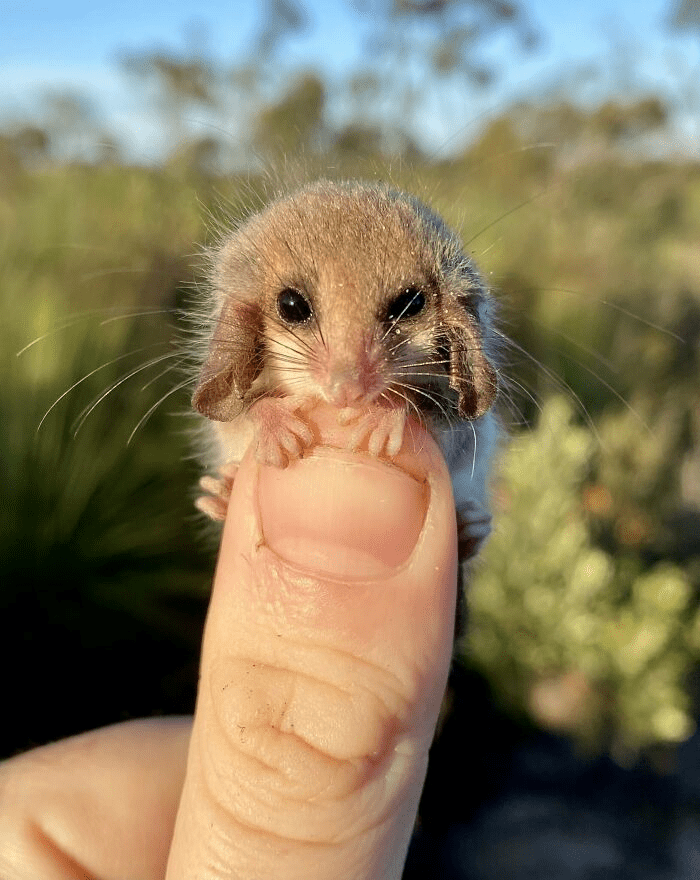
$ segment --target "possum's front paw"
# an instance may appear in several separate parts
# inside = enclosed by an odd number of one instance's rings
[[[463,503],[457,510],[458,544],[459,559],[463,561],[476,555],[491,532],[492,520],[491,516],[485,508],[476,501]]]
[[[360,411],[348,408],[341,411],[340,421],[346,424],[357,423],[350,434],[348,445],[351,450],[358,450],[366,441],[368,450],[374,457],[384,455],[390,459],[396,457],[402,446],[406,420],[406,413],[404,409],[376,407],[366,411]]]
[[[255,425],[256,447],[256,459],[261,463],[284,468],[290,461],[300,457],[306,448],[313,444],[314,436],[307,422],[297,414],[296,410],[301,409],[301,404],[288,398],[279,398],[270,397],[260,399],[250,408],[249,415]]]
[[[212,520],[221,522],[225,519],[232,489],[238,467],[237,463],[230,463],[221,468],[218,477],[205,476],[200,479],[199,484],[206,494],[199,497],[195,500],[195,506]]]

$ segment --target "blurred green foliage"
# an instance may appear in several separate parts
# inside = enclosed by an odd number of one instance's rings
[[[164,401],[127,442],[143,416],[178,383],[178,371],[158,375],[173,363],[171,316],[189,274],[186,259],[202,229],[194,191],[182,184],[174,188],[165,175],[126,169],[53,167],[41,173],[20,172],[0,183],[0,302],[4,315],[0,348],[0,483],[3,492],[0,507],[0,616],[3,621],[2,660],[9,671],[5,692],[17,722],[3,731],[3,752],[127,716],[183,710],[193,697],[201,612],[211,560],[199,541],[190,503],[196,470],[187,463],[186,396]],[[139,686],[145,671],[156,686],[150,694]],[[27,699],[32,691],[41,692],[41,699]],[[140,367],[152,359],[153,367],[143,372]]]
[[[499,697],[519,712],[527,711],[547,727],[573,734],[584,746],[607,749],[624,759],[655,743],[681,741],[694,730],[693,713],[685,687],[685,676],[698,657],[700,622],[689,577],[683,569],[663,561],[646,567],[631,553],[609,554],[595,544],[582,488],[590,472],[596,446],[591,430],[573,423],[571,405],[565,398],[553,397],[545,405],[535,430],[516,434],[507,446],[498,483],[496,528],[474,576],[469,595],[471,625],[462,651],[489,677]]]
[[[677,743],[693,729],[697,708],[692,684],[700,650],[700,258],[700,165],[695,161],[647,159],[645,139],[668,131],[669,113],[656,95],[583,109],[558,98],[540,107],[522,105],[487,121],[478,137],[446,159],[426,157],[408,131],[363,110],[363,97],[387,95],[380,74],[356,75],[354,113],[340,125],[328,122],[328,82],[306,70],[271,98],[261,75],[246,81],[242,68],[231,81],[259,103],[245,131],[261,154],[282,152],[284,165],[303,165],[304,174],[387,179],[429,201],[461,235],[493,288],[500,314],[504,420],[511,435],[495,487],[496,530],[472,576],[470,630],[460,655],[485,676],[511,712],[625,759],[658,743]],[[173,141],[167,161],[153,169],[128,165],[112,147],[90,163],[58,161],[51,152],[56,129],[28,125],[0,134],[0,557],[4,666],[12,671],[5,696],[20,722],[4,735],[3,752],[123,717],[191,709],[196,682],[197,647],[213,564],[213,548],[191,508],[197,471],[190,459],[187,356],[173,341],[187,332],[177,315],[201,283],[199,252],[220,220],[231,223],[273,189],[275,173],[221,174],[220,156],[232,147],[223,137],[188,137],[179,116],[194,103],[215,105],[222,77],[199,61],[159,56],[159,64],[132,61],[132,72],[158,79]],[[458,40],[439,66],[477,63]],[[26,702],[33,687],[43,698]]]

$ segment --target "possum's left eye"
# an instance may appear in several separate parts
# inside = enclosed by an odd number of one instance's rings
[[[398,322],[415,316],[423,310],[426,301],[424,293],[418,288],[410,287],[405,289],[392,300],[389,305],[386,312],[386,321],[392,323]]]
[[[286,288],[278,294],[277,301],[277,308],[280,316],[287,324],[299,324],[307,322],[312,317],[312,311],[310,303],[304,294],[297,290],[292,288]]]

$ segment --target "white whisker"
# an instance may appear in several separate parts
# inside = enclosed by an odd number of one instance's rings
[[[138,431],[148,420],[151,416],[162,403],[171,396],[189,385],[191,380],[186,379],[170,389],[155,402],[139,420],[126,441],[126,445],[129,446],[133,438]]]
[[[177,353],[173,352],[168,353],[153,359],[135,368],[116,380],[87,407],[80,413],[74,422],[72,429],[75,438],[86,420],[99,404],[119,387],[131,378],[163,361],[172,358],[178,357]]]
[[[42,417],[37,427],[37,431],[39,431],[47,417],[60,402],[77,387],[99,372],[127,358],[132,357],[137,354],[155,347],[151,345],[124,353],[92,370],[75,382],[55,400]],[[156,345],[163,345],[168,343],[156,343]],[[171,352],[168,357],[175,356]]]

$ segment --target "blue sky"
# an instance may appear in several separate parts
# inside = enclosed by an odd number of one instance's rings
[[[147,138],[147,108],[134,106],[135,97],[117,63],[120,53],[160,47],[183,48],[188,28],[200,21],[206,27],[208,51],[221,61],[238,57],[248,51],[262,4],[241,0],[188,3],[177,0],[149,0],[118,2],[111,0],[52,0],[20,2],[0,1],[0,120],[24,116],[46,91],[68,89],[90,95],[117,130],[126,130],[140,117],[141,135]],[[525,6],[543,38],[539,51],[512,66],[492,101],[505,102],[552,86],[579,66],[590,63],[612,74],[619,69],[612,46],[623,45],[634,62],[636,85],[663,83],[670,88],[668,53],[677,51],[687,58],[700,58],[700,40],[673,37],[664,26],[674,0],[619,0],[613,4],[602,0],[531,0]],[[309,0],[314,27],[309,34],[290,43],[287,60],[316,65],[330,71],[341,71],[354,61],[361,46],[362,22],[348,0]],[[495,58],[513,52],[513,40],[495,39],[490,49]]]

